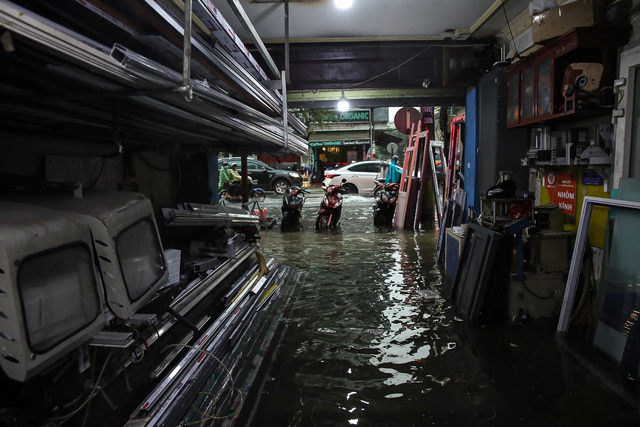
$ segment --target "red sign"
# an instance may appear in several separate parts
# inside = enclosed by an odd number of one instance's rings
[[[397,130],[402,133],[409,135],[411,132],[411,125],[413,124],[417,125],[420,120],[421,116],[420,112],[414,108],[410,107],[404,107],[397,111],[394,117],[394,124]]]
[[[568,216],[575,218],[576,210],[576,176],[573,174],[549,172],[545,175],[545,182],[549,195],[551,203],[561,207]]]

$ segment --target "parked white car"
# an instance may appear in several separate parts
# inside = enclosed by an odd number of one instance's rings
[[[389,163],[379,160],[371,160],[367,161],[362,161],[354,163],[335,169],[325,171],[324,179],[321,186],[326,190],[327,186],[341,183],[343,179],[347,179],[343,185],[350,194],[372,194],[375,187],[375,180],[379,177],[382,166],[387,166]]]

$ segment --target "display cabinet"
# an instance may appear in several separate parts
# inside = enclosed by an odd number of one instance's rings
[[[629,26],[612,29],[592,27],[576,28],[513,65],[508,71],[507,126],[514,127],[575,116],[599,115],[614,107],[613,79],[615,74],[617,48],[627,42],[630,30]]]

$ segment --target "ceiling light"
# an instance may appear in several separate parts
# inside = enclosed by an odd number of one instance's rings
[[[351,7],[353,3],[353,0],[335,0],[335,6],[340,9],[346,9]]]
[[[340,112],[345,112],[349,110],[350,106],[349,107],[349,102],[344,93],[344,91],[342,91],[340,99],[338,101],[337,107]]]

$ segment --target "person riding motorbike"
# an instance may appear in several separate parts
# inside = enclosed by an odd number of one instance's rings
[[[228,184],[230,179],[228,166],[228,162],[224,161],[220,169],[219,174],[219,190],[221,190],[228,187]]]
[[[227,193],[228,197],[238,197],[241,195],[241,191],[242,187],[241,186],[242,178],[238,171],[238,167],[237,163],[231,163],[231,169],[228,169],[228,177],[229,175],[228,188],[227,186],[228,191]]]
[[[397,155],[394,155],[389,165],[388,170],[385,181],[385,185],[391,183],[399,183],[401,179],[402,172],[402,168],[397,165],[398,157]]]

